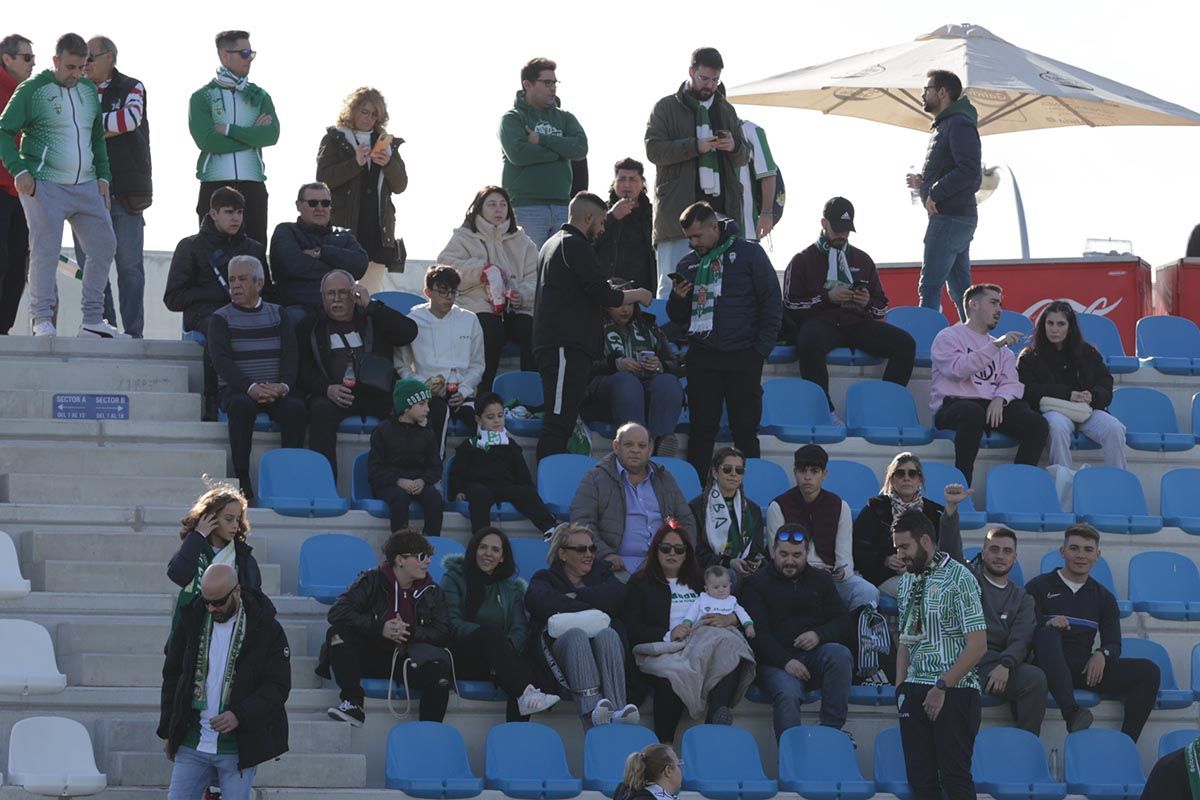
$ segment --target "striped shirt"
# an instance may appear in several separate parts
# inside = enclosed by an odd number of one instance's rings
[[[967,633],[986,630],[986,622],[982,606],[980,585],[966,567],[942,553],[929,571],[921,576],[906,572],[902,577],[897,594],[902,633],[912,613],[920,614],[921,629],[925,635],[921,641],[909,645],[908,682],[932,685],[951,667],[965,647]],[[976,672],[970,669],[955,686],[980,690]],[[918,581],[924,579],[924,591],[915,591]],[[919,599],[922,608],[915,609],[910,606]]]
[[[741,125],[744,138],[749,148],[750,159],[747,165],[740,167],[738,172],[742,190],[742,207],[738,221],[743,233],[743,239],[757,241],[757,221],[761,210],[755,202],[754,195],[754,185],[764,178],[776,175],[777,171],[764,129],[751,122],[742,120]]]
[[[130,90],[120,108],[103,113],[103,121],[106,132],[117,134],[126,133],[135,129],[141,124],[144,116],[145,102],[145,89],[143,84],[138,80]],[[98,90],[102,95],[111,81],[105,81],[97,86]]]
[[[283,361],[285,357],[283,337],[285,330],[290,334],[290,326],[285,326],[281,309],[278,305],[261,301],[255,309],[243,308],[231,303],[214,312],[213,316],[224,322],[227,327],[227,334],[221,331],[210,332],[210,340],[223,345],[227,337],[231,370],[223,364],[225,353],[216,352],[220,347],[211,348],[214,365],[217,369],[220,388],[231,385],[238,390],[245,390],[255,383],[289,383]],[[238,375],[237,383],[246,382],[246,386],[239,386],[228,378],[232,375]],[[289,349],[295,351],[295,342],[289,342]]]

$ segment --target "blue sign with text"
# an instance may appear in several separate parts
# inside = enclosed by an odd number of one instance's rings
[[[127,395],[95,394],[54,394],[51,414],[54,419],[81,420],[129,420],[129,400]]]

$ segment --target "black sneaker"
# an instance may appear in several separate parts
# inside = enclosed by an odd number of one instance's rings
[[[329,717],[335,720],[348,722],[354,727],[362,727],[365,722],[365,713],[362,706],[353,703],[347,700],[343,700],[339,706],[329,708],[327,712]]]
[[[1092,714],[1087,708],[1077,707],[1075,713],[1066,721],[1068,733],[1071,733],[1087,729],[1092,725],[1094,719]]]

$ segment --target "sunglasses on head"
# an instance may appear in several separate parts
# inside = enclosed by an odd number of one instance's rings
[[[300,202],[306,203],[311,208],[315,208],[319,206],[325,208],[330,208],[333,202],[329,199],[307,199]]]
[[[914,468],[898,468],[893,473],[895,477],[902,478],[921,478],[921,470]]]
[[[792,531],[781,530],[776,533],[775,542],[783,542],[797,544],[807,542],[807,535],[805,532],[792,530]]]
[[[734,474],[735,473],[739,475],[744,475],[745,471],[745,466],[736,466],[728,464],[722,464],[719,469],[722,473],[726,475]]]
[[[578,554],[591,553],[593,554],[597,552],[597,546],[593,544],[587,545],[578,545],[574,546],[566,545],[562,545],[560,549],[571,551]]]
[[[674,545],[662,543],[658,547],[658,552],[665,554],[669,554],[673,553],[677,555],[682,555],[686,554],[688,549],[686,545],[682,544]]]
[[[209,608],[223,608],[228,602],[233,593],[237,590],[238,586],[236,584],[231,590],[220,598],[215,600],[211,600],[202,596],[202,599],[205,606]]]

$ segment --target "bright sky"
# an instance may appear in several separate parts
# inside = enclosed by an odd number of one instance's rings
[[[538,54],[558,60],[559,95],[588,132],[591,190],[606,195],[613,161],[628,155],[646,161],[642,134],[653,103],[685,80],[690,51],[699,44],[717,46],[727,63],[723,78],[728,87],[909,40],[945,24],[972,22],[1015,44],[1193,109],[1200,109],[1194,57],[1197,11],[1188,4],[1149,0],[1132,6],[1127,2],[861,2],[841,5],[791,2],[635,2],[523,4],[472,2],[394,4],[254,3],[185,7],[128,0],[115,9],[101,4],[72,5],[67,13],[23,14],[15,30],[33,40],[39,69],[49,67],[55,38],[68,28],[86,37],[107,34],[120,46],[119,68],[147,84],[155,177],[155,204],[146,214],[146,248],[170,250],[180,238],[195,232],[195,146],[187,131],[187,98],[215,74],[214,34],[221,28],[248,28],[259,56],[249,77],[272,94],[282,126],[280,144],[266,150],[271,225],[294,218],[295,188],[314,176],[317,145],[348,92],[365,83],[381,89],[389,103],[391,133],[406,140],[401,149],[411,179],[406,193],[397,197],[398,227],[412,258],[435,258],[479,186],[500,181],[501,161],[496,132],[500,117],[512,103],[521,64]],[[1132,127],[1043,131],[983,137],[984,162],[1009,164],[1018,176],[1026,208],[1033,257],[1078,257],[1088,236],[1132,239],[1136,253],[1155,266],[1179,257],[1200,212],[1195,201],[1200,129]],[[816,236],[823,200],[840,193],[857,205],[856,242],[881,262],[919,260],[925,220],[902,182],[905,171],[922,158],[927,137],[919,132],[803,110],[739,106],[740,115],[763,125],[787,184],[787,206],[769,253],[778,269]],[[1014,258],[1020,255],[1011,190],[1004,184],[982,208],[973,254],[977,258]]]

